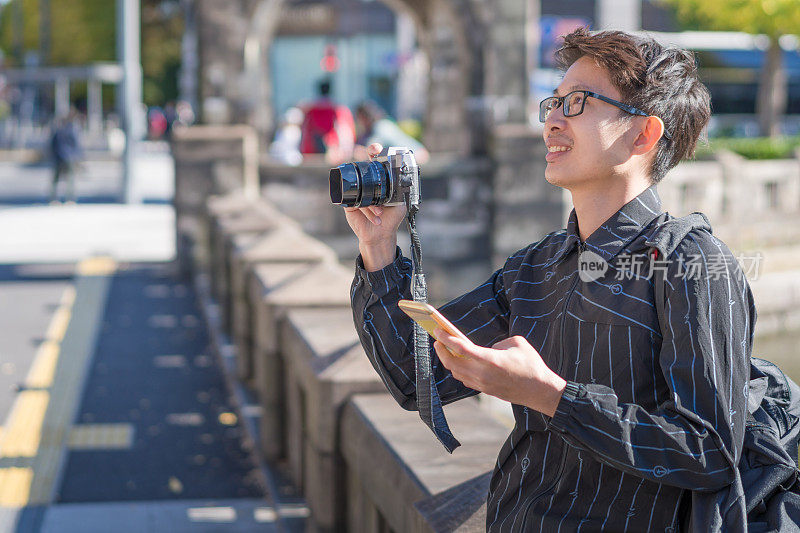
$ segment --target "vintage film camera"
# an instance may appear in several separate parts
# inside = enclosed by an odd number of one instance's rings
[[[330,195],[332,203],[348,207],[364,207],[372,205],[400,205],[405,203],[405,195],[409,195],[409,205],[418,205],[420,198],[420,171],[412,150],[404,147],[390,147],[385,154],[379,155],[377,159],[372,161],[347,163],[330,170]]]

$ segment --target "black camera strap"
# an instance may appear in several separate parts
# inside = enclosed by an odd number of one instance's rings
[[[417,406],[420,417],[433,432],[445,448],[451,453],[460,445],[459,441],[453,436],[447,423],[433,373],[432,369],[428,333],[418,324],[414,321],[414,349],[416,384]],[[414,301],[421,302],[427,302],[427,287],[421,264],[421,246],[415,220],[419,205],[412,205],[407,193],[405,199],[407,210],[407,222],[411,240],[411,250],[413,270],[411,288]]]

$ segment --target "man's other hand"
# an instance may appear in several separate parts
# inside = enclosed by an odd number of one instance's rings
[[[434,343],[434,347],[442,363],[452,374],[458,380],[468,387],[516,404],[529,407],[550,417],[554,415],[567,382],[546,365],[535,348],[530,345],[526,339],[520,336],[515,336],[496,343],[491,348],[481,347],[437,329],[436,336],[439,340]],[[459,358],[453,354],[464,355]]]

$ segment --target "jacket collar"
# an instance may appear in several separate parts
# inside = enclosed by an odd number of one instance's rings
[[[585,242],[586,248],[599,255],[608,262],[629,244],[662,212],[661,201],[655,185],[651,185],[636,197],[624,205],[589,236]],[[578,222],[574,207],[570,214],[566,229],[567,238],[551,260],[551,264],[559,260],[570,252],[572,248],[581,242],[578,230]]]

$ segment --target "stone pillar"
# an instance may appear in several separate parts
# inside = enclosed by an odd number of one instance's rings
[[[243,111],[239,103],[240,95],[240,82],[244,64],[244,37],[247,33],[248,25],[248,2],[241,0],[197,0],[195,8],[199,58],[199,114],[202,122],[210,124],[226,124],[244,122]]]
[[[181,0],[184,17],[184,31],[181,41],[181,66],[179,72],[179,91],[181,99],[188,102],[194,111],[198,112],[198,69],[199,65],[196,4],[195,0]]]
[[[174,130],[171,147],[175,165],[175,190],[174,203],[176,214],[176,237],[177,257],[183,272],[188,275],[192,266],[206,271],[209,263],[208,252],[197,246],[197,242],[208,242],[208,230],[205,219],[205,203],[209,196],[239,191],[247,198],[257,198],[259,191],[257,140],[252,127],[241,126],[198,126]]]
[[[487,44],[487,89],[486,94],[492,105],[492,120],[494,124],[511,123],[523,124],[527,122],[526,110],[528,97],[527,62],[526,53],[526,34],[527,12],[526,2],[518,0],[493,0],[494,7],[493,12],[494,19],[489,26],[490,30],[490,38]]]
[[[471,150],[471,138],[468,125],[467,108],[468,85],[467,76],[469,69],[464,38],[464,29],[459,23],[459,17],[450,3],[441,0],[428,3],[428,19],[427,30],[424,36],[430,64],[430,79],[424,143],[430,151],[452,153],[466,156]]]
[[[491,153],[495,166],[492,206],[493,210],[492,260],[495,267],[502,266],[505,259],[516,251],[540,239],[548,233],[565,226],[565,198],[563,190],[548,183],[544,177],[546,148],[541,135],[523,125],[506,125],[495,128],[491,145]]]

